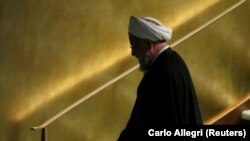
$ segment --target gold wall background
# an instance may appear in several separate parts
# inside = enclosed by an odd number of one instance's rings
[[[27,0],[0,0],[0,126],[0,141],[29,141],[40,140],[40,131],[30,131],[30,127],[37,125],[46,120],[61,110],[99,86],[128,69],[137,64],[136,60],[130,56],[129,42],[127,36],[127,28],[130,15],[147,16],[153,16],[173,28],[174,32],[171,42],[175,41],[218,14],[228,7],[237,2],[237,0],[192,0],[188,1],[182,0],[174,0],[170,1],[162,0],[149,1],[139,0],[135,1],[129,0],[101,0],[97,1],[87,0],[39,0],[35,1]],[[250,93],[250,50],[248,41],[250,36],[250,19],[249,14],[250,2],[247,0],[244,4],[192,37],[174,48],[182,55],[190,69],[196,87],[204,121],[233,104],[240,98]],[[62,117],[48,127],[48,139],[66,141],[73,140],[78,141],[82,140],[91,141],[111,141],[116,139],[128,120],[135,98],[136,88],[142,76],[141,72],[135,71],[90,99]]]

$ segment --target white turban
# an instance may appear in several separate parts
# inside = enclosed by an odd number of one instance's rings
[[[158,20],[151,17],[145,17],[141,18],[133,16],[130,17],[129,26],[129,33],[135,36],[143,39],[147,39],[152,41],[156,41],[163,40],[167,41],[171,39],[172,31],[172,29],[165,26],[159,21]]]

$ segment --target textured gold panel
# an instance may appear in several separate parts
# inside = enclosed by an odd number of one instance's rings
[[[149,1],[139,0],[135,1],[113,0],[85,0],[81,1],[77,0],[66,1],[54,0],[39,0],[35,1],[25,0],[14,0],[10,1],[0,0],[0,104],[0,131],[0,141],[30,141],[39,140],[40,132],[30,132],[29,128],[42,122],[81,97],[124,71],[137,64],[137,61],[130,56],[130,52],[127,34],[128,19],[130,15],[147,16],[152,16],[159,19],[174,29],[174,33],[171,42],[175,41],[221,12],[238,0],[191,0],[187,3],[182,0],[175,0],[169,1],[163,0]],[[247,2],[207,28],[174,48],[184,57],[191,71],[201,106],[202,114],[205,120],[232,104],[250,91],[250,50],[247,43],[250,36],[249,18],[250,1]],[[142,74],[135,71],[113,85],[107,88],[97,96],[92,98],[64,116],[48,127],[49,140],[57,140],[66,141],[70,140],[107,141],[115,140],[128,119],[135,97],[136,89]]]

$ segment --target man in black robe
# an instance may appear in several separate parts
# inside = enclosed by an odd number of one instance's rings
[[[140,69],[145,73],[138,87],[137,96],[134,107],[126,127],[119,136],[118,141],[131,141],[136,139],[141,140],[148,136],[148,139],[156,140],[155,138],[149,137],[149,129],[162,130],[171,126],[182,125],[202,125],[202,120],[198,102],[193,84],[188,68],[182,58],[173,50],[167,45],[167,41],[171,39],[172,30],[164,25],[159,21],[151,17],[143,17],[143,18],[132,16],[131,15],[129,25],[129,40],[131,45],[132,55],[137,58],[140,64]]]

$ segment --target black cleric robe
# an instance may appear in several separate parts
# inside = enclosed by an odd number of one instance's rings
[[[148,136],[148,129],[162,129],[167,128],[174,125],[202,125],[202,119],[197,98],[195,89],[188,69],[183,59],[179,56],[177,52],[173,50],[169,47],[169,48],[162,52],[151,66],[144,75],[138,87],[137,92],[137,97],[129,120],[125,129],[123,130],[118,139],[118,141],[130,141],[135,139],[135,137],[141,138]]]

